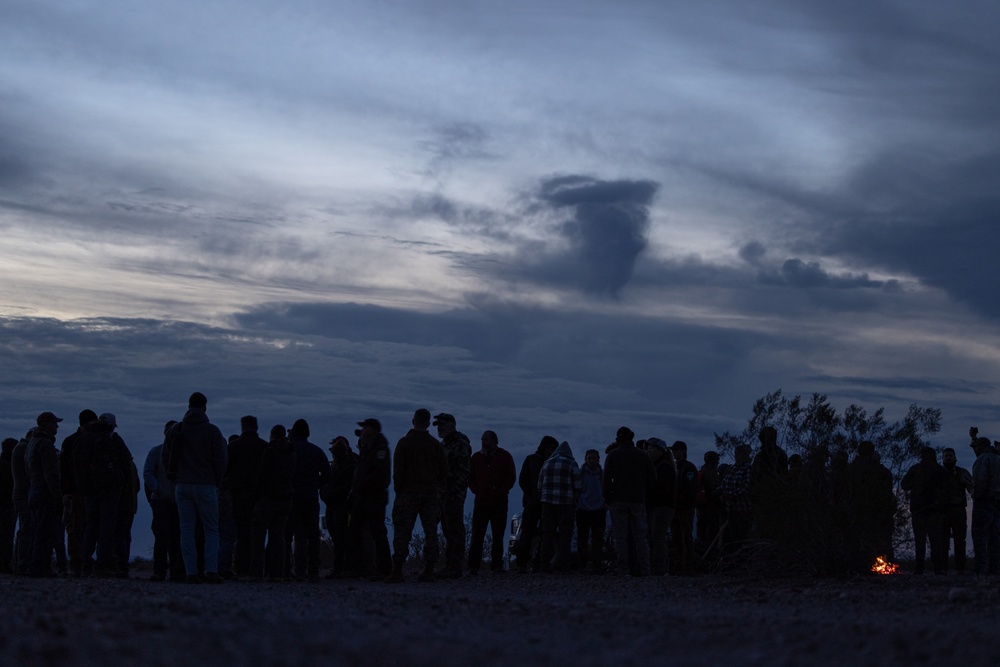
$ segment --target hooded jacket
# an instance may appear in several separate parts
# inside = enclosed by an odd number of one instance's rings
[[[580,470],[578,465],[573,456],[569,443],[564,441],[556,449],[552,456],[543,463],[539,475],[538,486],[540,494],[540,502],[558,505],[575,505],[582,484]]]

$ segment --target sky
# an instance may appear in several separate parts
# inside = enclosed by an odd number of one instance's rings
[[[274,1],[141,3],[14,0],[0,4],[0,414],[2,435],[20,436],[43,409],[63,415],[65,436],[82,408],[117,414],[120,432],[140,462],[195,389],[209,396],[209,415],[228,435],[243,414],[257,414],[264,429],[305,417],[321,446],[365,417],[381,418],[390,442],[402,436],[416,407],[453,413],[475,445],[487,428],[521,461],[546,433],[570,442],[576,453],[608,444],[621,424],[644,436],[687,440],[697,461],[719,432],[742,430],[755,399],[779,388],[789,395],[823,393],[840,409],[854,402],[901,419],[911,403],[943,410],[937,445],[965,445],[970,424],[1000,439],[1000,311],[994,265],[1000,230],[1000,50],[994,37],[1000,6],[986,2],[762,0],[758,2],[588,1]]]

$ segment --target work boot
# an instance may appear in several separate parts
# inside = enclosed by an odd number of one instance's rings
[[[387,583],[404,583],[403,568],[404,560],[393,559],[392,571],[382,580]]]
[[[436,577],[434,569],[435,563],[431,561],[428,561],[425,566],[424,571],[418,576],[418,581],[423,582],[431,582],[435,581]]]

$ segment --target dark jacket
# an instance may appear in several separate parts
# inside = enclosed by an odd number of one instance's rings
[[[676,467],[677,471],[676,476],[676,504],[675,506],[677,510],[687,510],[696,507],[698,487],[698,472],[696,467],[691,461],[687,461],[677,462]]]
[[[301,499],[318,500],[318,491],[328,483],[329,473],[329,461],[321,448],[302,437],[293,436],[290,440],[293,446],[295,454],[295,465],[293,479],[293,485],[295,497]]]
[[[443,492],[448,474],[448,469],[446,455],[440,442],[426,431],[412,429],[398,441],[394,454],[393,469],[393,487],[396,493],[412,493],[426,495]]]
[[[351,489],[351,497],[353,501],[362,500],[369,502],[380,502],[384,504],[388,503],[388,488],[392,478],[392,459],[386,438],[382,434],[378,434],[372,442],[358,448],[360,449]]]
[[[125,488],[132,473],[132,456],[124,442],[112,428],[101,422],[95,422],[84,427],[73,444],[72,463],[74,493],[87,495],[94,494],[109,488]]]
[[[654,465],[656,472],[656,480],[648,486],[646,496],[646,506],[651,509],[663,507],[677,507],[678,474],[676,462],[671,452],[665,452]]]
[[[35,429],[31,429],[26,436],[19,441],[12,451],[11,456],[11,467],[13,482],[13,488],[12,497],[15,503],[18,501],[27,501],[30,484],[25,462],[25,454],[28,442],[32,436]]]
[[[227,443],[220,430],[210,422],[204,411],[196,408],[190,408],[180,423],[173,426],[167,436],[167,442],[164,447],[164,454],[167,458],[168,476],[173,477],[176,483],[198,484],[220,486],[223,481],[228,462]]]
[[[77,431],[71,434],[64,439],[61,447],[60,460],[60,467],[63,495],[73,495],[78,494],[75,481],[76,477],[75,472],[74,456],[77,442],[83,434],[84,430],[83,426],[79,426]]]
[[[932,460],[923,460],[910,468],[901,481],[901,488],[909,493],[909,498],[911,514],[928,514],[943,511],[946,506],[945,489],[945,482],[947,478],[947,473],[943,466]]]
[[[469,488],[470,470],[470,461],[472,454],[471,445],[468,437],[461,432],[455,431],[442,439],[441,445],[445,453],[448,472],[447,479],[443,488],[444,495],[454,498],[464,499]]]
[[[229,487],[234,495],[243,494],[254,494],[256,490],[262,454],[267,442],[258,436],[255,431],[241,433],[240,437],[227,445],[228,461],[226,476],[229,483]]]
[[[8,510],[14,508],[13,497],[13,489],[14,485],[12,465],[12,447],[10,450],[0,453],[0,509]]]
[[[535,506],[541,504],[541,495],[538,486],[538,481],[542,465],[544,464],[545,458],[542,453],[542,447],[541,443],[536,451],[526,457],[522,465],[518,481],[519,486],[523,492],[523,499],[522,503],[523,507]]]
[[[326,505],[338,509],[347,509],[355,473],[358,463],[358,456],[353,452],[347,452],[340,461],[335,458],[330,464],[330,472],[326,486],[321,491],[321,498]]]
[[[483,450],[478,451],[472,455],[470,463],[469,488],[475,496],[475,502],[487,504],[502,502],[506,502],[509,492],[517,481],[517,475],[514,460],[510,453],[498,446],[492,454],[488,454]]]
[[[647,488],[657,480],[657,473],[648,455],[635,447],[633,442],[621,443],[606,456],[604,471],[604,493],[606,502],[645,503]]]
[[[29,485],[29,494],[33,495],[39,490],[44,490],[54,497],[61,499],[62,493],[59,471],[59,467],[54,436],[38,428],[28,442],[25,451],[25,464],[28,475]]]
[[[265,499],[283,501],[292,499],[294,491],[293,482],[296,456],[294,445],[285,439],[266,443],[262,451],[257,480],[256,495],[257,499]]]

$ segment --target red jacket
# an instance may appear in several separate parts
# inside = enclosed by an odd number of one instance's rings
[[[501,501],[506,501],[509,492],[515,484],[517,475],[514,460],[510,453],[503,449],[498,447],[492,455],[488,455],[482,450],[475,452],[471,458],[470,467],[469,488],[475,496],[475,503],[489,503]]]

